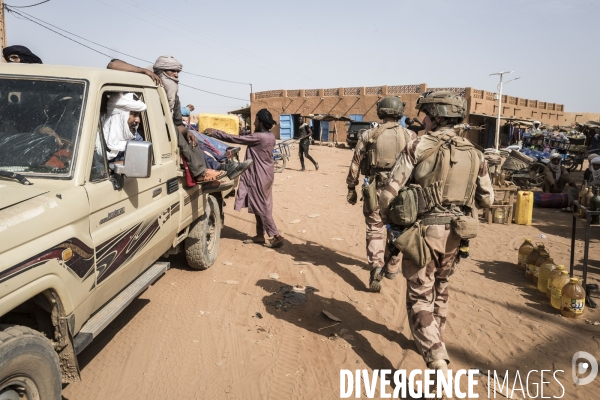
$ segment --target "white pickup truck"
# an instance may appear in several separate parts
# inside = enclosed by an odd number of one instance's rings
[[[190,268],[205,269],[212,265],[217,255],[223,216],[222,212],[223,198],[234,190],[237,182],[228,180],[212,192],[199,186],[186,187],[174,126],[165,92],[144,75],[102,69],[4,63],[0,68],[0,399],[61,399],[61,384],[80,380],[77,356],[125,307],[169,268],[169,263],[158,259],[184,250]],[[108,166],[100,121],[109,95],[119,92],[133,92],[148,105],[138,130],[144,140],[128,142],[123,165]],[[236,149],[229,149],[230,157],[237,157]]]

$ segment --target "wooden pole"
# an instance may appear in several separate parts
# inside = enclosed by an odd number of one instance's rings
[[[4,49],[5,48],[7,44],[6,35],[5,14],[4,9],[4,0],[0,0],[0,51]],[[1,62],[5,62],[4,57],[0,55],[0,58]]]

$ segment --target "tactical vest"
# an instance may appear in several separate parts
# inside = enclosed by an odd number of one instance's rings
[[[431,132],[426,140],[434,140],[437,144],[425,153],[416,167],[413,174],[415,183],[422,187],[431,201],[446,208],[452,205],[473,207],[479,169],[481,162],[478,152],[472,143],[463,137],[451,135],[441,132]]]
[[[366,146],[366,162],[363,166],[363,173],[367,176],[374,175],[379,172],[386,171],[390,171],[401,153],[410,139],[410,137],[406,130],[396,122],[389,122],[379,126],[373,130]]]

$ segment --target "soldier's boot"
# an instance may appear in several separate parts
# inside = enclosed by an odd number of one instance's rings
[[[386,279],[392,280],[397,276],[398,272],[393,272],[393,273],[386,271],[384,275]]]
[[[435,360],[428,364],[428,369],[432,369],[436,371],[441,371],[447,378],[448,366],[446,360]],[[437,374],[435,380],[434,378],[435,383],[430,388],[428,392],[434,394],[434,399],[439,400],[447,400],[446,394],[442,392],[438,393],[437,390]]]
[[[369,287],[371,291],[376,292],[380,292],[382,287],[381,283],[382,277],[383,279],[382,271],[382,267],[375,267],[371,270],[370,274]]]

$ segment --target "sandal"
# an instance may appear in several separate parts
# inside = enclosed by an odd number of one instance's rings
[[[284,242],[284,239],[281,235],[278,240],[275,238],[271,240],[264,243],[264,246],[270,248],[278,248],[283,246]]]
[[[262,244],[264,245],[266,243],[263,236],[262,240],[259,240],[262,238],[258,237],[252,237],[252,238],[244,240],[243,241],[242,243],[245,244]]]
[[[225,177],[228,173],[225,171],[218,171],[210,169],[207,169],[202,175],[197,177],[196,180],[197,183],[201,183],[213,181],[216,181],[220,179]]]
[[[216,180],[214,181],[208,181],[200,183],[202,187],[203,190],[208,190],[217,188],[221,185],[221,181]]]

